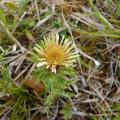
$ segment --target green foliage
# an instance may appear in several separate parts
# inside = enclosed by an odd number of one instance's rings
[[[0,95],[5,96],[5,95],[9,95],[11,98],[11,99],[9,102],[9,98],[8,100],[5,101],[7,102],[2,103],[3,105],[8,103],[11,102],[10,103],[9,106],[12,111],[11,112],[11,120],[24,120],[27,114],[28,110],[27,106],[32,105],[32,106],[35,105],[34,98],[34,96],[28,93],[27,90],[26,90],[21,86],[19,86],[19,87],[14,84],[14,80],[13,82],[10,78],[9,72],[8,74],[8,69],[0,69],[1,70],[0,73]],[[1,106],[0,109],[2,109]],[[0,101],[1,103],[1,99]]]
[[[117,104],[113,104],[112,109],[115,111],[120,111],[120,103],[115,103]]]
[[[12,109],[12,114],[11,119],[14,120],[24,120],[26,117],[28,112],[30,112],[28,108],[31,106],[31,107],[35,105],[35,104],[34,100],[35,102],[34,95],[29,94],[24,88],[20,86],[21,87],[14,87],[11,91],[11,95],[14,97]]]
[[[12,100],[7,99],[9,100],[6,99],[3,103],[2,99],[0,99],[0,104],[1,102],[3,106],[4,105],[9,104],[9,108],[12,110],[11,115],[11,120],[24,120],[26,115],[27,110],[26,109],[26,104],[28,101],[32,101],[34,99],[32,99],[33,97],[28,94],[27,91],[24,90],[24,88],[16,86],[14,81],[11,78],[11,74],[10,76],[9,70],[2,62],[2,61],[4,54],[5,53],[1,53],[0,56],[0,98],[6,96],[6,95],[12,98],[10,99]],[[0,107],[0,111],[1,110],[5,108]]]
[[[2,21],[5,25],[6,23],[6,19],[4,11],[1,9],[0,10],[0,21]]]
[[[23,31],[26,29],[30,29],[29,28],[34,26],[35,24],[34,20],[33,20],[29,18],[28,18],[24,20],[23,20],[20,25]],[[24,28],[24,29],[23,30],[23,28]]]
[[[98,120],[98,117],[96,116],[94,116],[93,115],[92,120]],[[102,115],[100,119],[99,117],[99,120],[106,120],[106,117],[105,119]]]
[[[109,12],[113,13],[114,12],[112,6],[113,8],[114,2],[111,0],[105,0],[104,3],[106,7],[109,11]]]
[[[72,117],[72,105],[68,103],[65,103],[63,107],[63,110],[62,110],[64,117],[65,120],[71,119]]]
[[[120,115],[116,117],[112,120],[120,120]]]
[[[75,74],[75,72],[73,68],[60,68],[58,72],[55,74],[43,67],[39,68],[38,68],[33,71],[33,75],[36,77],[37,77],[38,80],[42,80],[44,82],[47,89],[47,91],[49,94],[47,98],[46,103],[48,106],[52,105],[57,98],[60,97],[64,97],[69,99],[70,97],[74,95],[69,89],[71,84],[72,84],[76,81],[75,80],[71,80],[71,78],[73,78]]]
[[[118,2],[114,16],[117,18],[119,18],[120,16],[120,1],[118,1]]]
[[[27,96],[29,95],[25,93],[27,92],[22,89],[24,88],[14,88],[14,90],[13,88],[11,92],[12,94],[15,98],[15,100],[12,111],[12,118],[11,116],[12,120],[24,120],[25,119],[26,109],[26,105],[25,104],[29,96]]]
[[[56,20],[55,19],[52,23],[53,28],[60,28],[62,25],[61,21]]]
[[[21,8],[25,8],[27,5],[29,1],[30,0],[18,0],[19,4]]]
[[[6,52],[4,51],[5,52],[0,52],[0,93],[9,93],[9,89],[12,85],[11,79],[10,76],[9,70],[3,63],[3,58]]]
[[[13,88],[10,86],[13,86],[12,82],[10,78],[10,74],[8,73],[8,69],[6,69],[2,67],[0,67],[1,71],[0,69],[0,92],[3,93],[9,93],[10,89],[11,88]]]
[[[105,27],[107,29],[111,29],[111,25],[107,19],[100,13],[102,12],[98,12],[100,11],[95,7],[97,6],[94,6],[91,0],[89,0],[90,4],[94,11],[95,16],[96,16]]]
[[[17,10],[18,12],[18,5],[14,2],[8,2],[7,1],[6,6],[10,13],[14,13],[12,14],[16,13]]]
[[[17,6],[16,2],[8,2],[10,1],[6,2],[6,4],[3,4],[4,8],[5,9],[1,8],[0,9],[0,17],[1,15],[0,20],[6,27],[9,27],[10,22],[12,24],[15,20],[14,19],[18,18],[19,15],[15,15],[18,11],[18,4]]]

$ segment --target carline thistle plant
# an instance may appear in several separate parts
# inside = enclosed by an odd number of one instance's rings
[[[44,37],[44,39],[41,44],[42,45],[36,44],[36,47],[35,45],[34,50],[38,53],[39,57],[39,64],[38,62],[37,67],[46,66],[47,69],[50,68],[52,72],[56,73],[57,69],[57,67],[62,66],[67,66],[65,67],[73,66],[73,63],[76,61],[77,55],[75,51],[74,47],[72,43],[73,42],[68,39],[64,39],[66,38],[64,36],[60,38],[61,37],[57,34],[59,33],[52,33],[48,35],[49,36]]]

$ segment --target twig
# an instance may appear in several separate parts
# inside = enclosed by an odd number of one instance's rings
[[[63,13],[62,12],[62,16],[64,20],[65,24],[68,29],[71,36],[74,47],[76,51],[76,54],[79,55],[77,50],[77,46],[75,42],[70,28],[65,18]],[[83,73],[80,61],[80,58],[78,56],[77,60],[78,58],[79,68],[81,69],[81,73]]]
[[[93,61],[98,68],[100,66],[100,62],[96,60],[82,51],[78,48],[77,49],[78,53],[79,53],[85,57]]]
[[[34,0],[36,9],[38,20],[39,22],[40,20],[40,16],[38,7],[37,2],[37,0]]]
[[[32,66],[25,77],[25,80],[28,79],[33,69],[35,68],[36,64],[33,64]]]
[[[27,71],[31,64],[29,64],[22,72],[18,74],[14,80],[15,81],[22,75]]]
[[[57,104],[56,110],[52,119],[50,120],[55,120],[57,116],[58,112],[58,101]]]
[[[4,51],[4,50],[0,45],[0,49],[3,53]]]
[[[37,27],[49,20],[54,14],[51,14],[47,16],[38,22],[36,26]]]

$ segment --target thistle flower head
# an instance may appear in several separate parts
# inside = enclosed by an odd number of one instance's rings
[[[37,64],[37,67],[41,67],[40,66],[46,65],[47,68],[51,68],[52,72],[56,73],[56,67],[59,66],[70,66],[74,64],[72,63],[76,61],[76,59],[77,55],[76,55],[74,47],[71,41],[67,40],[69,39],[64,39],[64,38],[63,36],[60,40],[60,38],[58,34],[50,34],[46,37],[44,37],[44,40],[43,40],[41,45],[38,45],[38,44],[34,47],[35,51],[39,54],[40,58],[39,60],[41,61]]]

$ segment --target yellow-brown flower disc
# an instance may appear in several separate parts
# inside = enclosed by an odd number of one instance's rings
[[[77,54],[76,56],[76,53],[74,47],[72,43],[69,39],[64,39],[64,37],[61,38],[61,40],[59,36],[56,32],[56,34],[50,34],[46,37],[44,37],[44,40],[43,40],[41,45],[38,45],[38,44],[34,47],[35,51],[39,54],[40,58],[39,60],[41,61],[37,64],[37,68],[38,67],[45,65],[46,65],[47,68],[51,68],[52,72],[55,72],[56,74],[56,67],[59,66],[70,66],[74,64],[72,63],[76,61]]]

